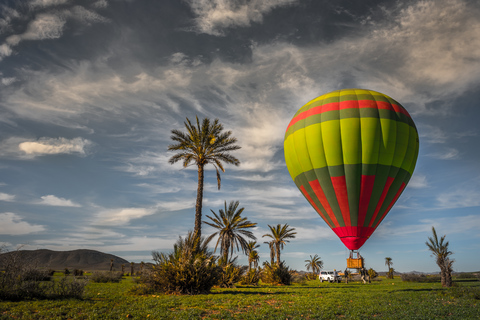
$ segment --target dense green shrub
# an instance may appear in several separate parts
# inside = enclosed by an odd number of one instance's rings
[[[223,288],[230,288],[234,287],[234,284],[241,281],[245,272],[247,268],[246,266],[240,266],[236,263],[237,257],[236,257],[230,261],[226,264],[221,263],[224,261],[219,261],[219,263],[222,267],[222,271],[218,281],[217,285]]]
[[[216,285],[222,274],[222,268],[217,265],[217,259],[207,247],[208,243],[204,238],[196,238],[191,231],[185,238],[180,237],[174,246],[173,252],[167,254],[155,252],[151,253],[156,264],[150,271],[144,271],[141,276],[141,281],[143,284],[143,289],[135,289],[146,292],[158,292],[182,294],[195,294],[208,293],[214,285]]]
[[[102,272],[93,272],[89,279],[93,282],[98,283],[117,283],[121,281],[123,276],[122,272],[104,271]]]
[[[261,275],[261,269],[259,268],[252,268],[251,270],[246,273],[245,274],[240,281],[240,284],[245,285],[258,285]]]
[[[368,274],[368,275],[370,279],[371,280],[375,279],[378,275],[378,273],[372,268],[371,268],[367,270]]]
[[[272,265],[265,261],[261,277],[262,282],[270,284],[281,285],[290,285],[292,278],[289,268],[284,265],[284,262],[280,263],[280,266],[277,266],[277,263]]]

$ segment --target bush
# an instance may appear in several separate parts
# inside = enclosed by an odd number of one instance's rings
[[[51,280],[51,276],[49,275],[48,271],[42,271],[37,269],[31,268],[33,269],[28,268],[30,269],[23,270],[23,271],[20,276],[22,281],[26,282],[29,281],[39,282],[40,281],[49,281]]]
[[[401,277],[402,281],[409,282],[441,282],[441,277],[438,275],[427,275],[423,274],[405,273],[401,275]]]
[[[204,238],[199,239],[195,237],[193,233],[189,232],[185,238],[180,237],[174,246],[173,252],[167,254],[155,252],[152,253],[156,265],[149,271],[142,272],[141,277],[142,287],[134,289],[143,292],[162,292],[170,294],[195,294],[208,293],[215,284],[217,284],[222,275],[222,268],[217,265],[217,259],[207,247],[208,243]]]
[[[124,275],[120,272],[106,271],[102,272],[93,272],[89,279],[93,282],[98,283],[117,283],[121,281],[123,276]]]
[[[271,265],[267,262],[265,262],[263,271],[261,277],[262,282],[270,284],[281,285],[290,285],[291,283],[292,277],[290,273],[289,268],[284,265],[284,262],[280,263],[280,267],[275,264]]]
[[[259,268],[256,268],[252,269],[245,274],[240,281],[240,284],[245,285],[253,285],[257,286],[260,279],[261,273],[261,269]]]
[[[217,284],[222,288],[233,288],[235,283],[240,282],[247,268],[248,267],[243,266],[239,266],[236,262],[237,257],[236,257],[225,265],[224,266],[221,260],[218,264],[222,265],[222,271]]]
[[[293,272],[292,274],[291,272],[291,281],[292,283],[305,284],[307,280],[314,280],[318,278],[318,277],[319,276],[314,273],[301,274],[297,272]]]
[[[79,276],[83,276],[85,272],[83,270],[79,269],[75,269],[73,270],[73,274],[75,277]]]
[[[18,254],[11,254],[3,264],[5,270],[0,275],[0,300],[6,300],[17,301],[35,299],[75,298],[81,298],[83,294],[86,282],[76,282],[72,284],[73,281],[67,281],[66,277],[59,281],[51,281],[50,271],[43,271],[39,270],[33,265],[20,260]]]
[[[367,272],[368,272],[368,277],[369,275],[370,280],[375,279],[378,275],[378,274],[373,268],[369,268]]]

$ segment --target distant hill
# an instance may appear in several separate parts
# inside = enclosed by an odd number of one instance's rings
[[[2,268],[6,261],[14,255],[17,255],[17,259],[23,263],[31,263],[40,268],[59,270],[64,270],[65,268],[74,269],[81,269],[86,271],[103,270],[109,270],[110,268],[111,259],[113,259],[114,265],[114,270],[120,271],[123,263],[125,266],[125,270],[130,270],[130,262],[124,259],[114,255],[108,254],[93,250],[84,249],[69,251],[55,251],[44,249],[37,250],[22,250],[9,252],[0,254],[0,268]]]

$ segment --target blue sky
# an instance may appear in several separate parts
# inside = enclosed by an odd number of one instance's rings
[[[223,207],[224,201],[239,200],[248,219],[259,224],[254,232],[260,243],[261,262],[269,259],[268,250],[261,237],[271,225],[288,223],[298,234],[281,252],[289,267],[301,270],[310,255],[319,254],[327,269],[344,269],[348,250],[304,199],[289,176],[283,157],[283,138],[288,123],[298,109],[313,98],[330,91],[345,88],[365,88],[381,92],[397,100],[411,113],[420,133],[420,153],[413,178],[392,210],[361,250],[368,267],[385,271],[384,258],[390,256],[397,271],[437,271],[437,266],[424,245],[433,226],[450,241],[456,271],[480,271],[480,146],[479,140],[480,62],[480,7],[477,1],[374,1],[216,0],[112,1],[36,0],[20,2],[11,0],[0,4],[0,243],[11,251],[21,244],[27,249],[69,250],[87,248],[115,254],[132,261],[150,261],[152,250],[169,251],[178,237],[193,229],[197,176],[195,168],[168,164],[171,129],[182,129],[185,118],[218,117],[227,130],[231,130],[242,148],[234,153],[241,162],[239,167],[227,166],[218,191],[213,166],[206,173],[204,216]],[[203,234],[214,232],[206,225]]]

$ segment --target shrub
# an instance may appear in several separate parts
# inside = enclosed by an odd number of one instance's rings
[[[28,268],[28,269],[22,271],[21,275],[20,276],[22,281],[26,282],[29,281],[39,282],[40,281],[49,281],[51,280],[51,276],[49,275],[48,271],[43,271],[36,269],[32,268]]]
[[[38,270],[35,266],[30,263],[20,260],[18,254],[11,254],[4,263],[4,272],[0,273],[0,300],[10,300],[15,301],[35,299],[74,298],[81,298],[83,294],[86,283],[79,283],[72,284],[65,278],[60,281],[51,281],[50,271],[44,271]]]
[[[73,270],[73,274],[76,278],[78,276],[82,276],[84,275],[84,271],[80,269],[75,269]]]
[[[271,265],[267,262],[265,262],[263,271],[261,277],[262,282],[271,284],[282,285],[290,285],[292,277],[290,273],[289,268],[284,265],[284,262],[280,263],[280,267],[275,264]]]
[[[309,273],[303,274],[296,272],[292,272],[291,275],[291,281],[292,283],[305,284],[307,280],[315,280],[319,276],[314,273]]]
[[[79,299],[83,297],[85,287],[87,283],[85,280],[81,281],[74,278],[71,280],[66,279],[68,278],[63,278],[53,284],[51,292],[51,297],[58,298],[75,298]]]
[[[64,275],[66,276],[70,274],[71,273],[69,269],[67,268],[65,268],[64,271]]]
[[[427,275],[423,274],[405,273],[401,275],[401,277],[402,281],[409,282],[440,282],[442,278],[438,275]]]
[[[378,275],[378,274],[373,268],[369,268],[367,272],[368,272],[368,277],[369,275],[370,280],[375,279]]]
[[[233,288],[235,283],[240,282],[247,268],[248,267],[243,266],[239,266],[236,262],[237,257],[236,257],[225,265],[221,262],[218,264],[222,265],[222,271],[220,276],[218,280],[218,285],[223,288]]]
[[[123,276],[122,272],[104,271],[102,272],[93,272],[89,279],[93,282],[98,283],[116,283],[120,282]]]
[[[174,246],[173,252],[167,254],[155,252],[151,253],[156,264],[150,271],[143,271],[140,278],[144,288],[138,290],[145,292],[158,292],[182,294],[195,294],[208,293],[211,289],[218,281],[222,275],[222,268],[217,265],[217,259],[207,247],[208,243],[203,237],[199,239],[195,237],[193,233],[189,232],[185,238],[180,237]]]
[[[254,268],[249,271],[241,278],[240,283],[240,284],[245,285],[258,285],[258,283],[260,279],[261,273],[261,269],[259,268]]]

